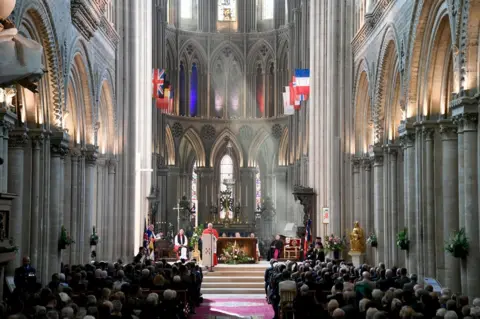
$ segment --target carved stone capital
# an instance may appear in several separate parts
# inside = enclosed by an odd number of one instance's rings
[[[423,127],[422,129],[422,133],[426,141],[433,141],[435,133],[435,129],[432,127]]]
[[[440,127],[440,133],[442,137],[442,140],[456,140],[458,137],[458,127],[452,121],[446,120],[441,120],[443,121],[439,121]]]
[[[16,129],[11,131],[9,135],[8,144],[9,148],[23,148],[27,146],[29,138],[28,133],[28,129],[26,128],[22,128],[20,129]]]
[[[371,171],[372,165],[372,159],[367,157],[362,159],[362,166],[364,170],[368,172],[369,171]]]
[[[17,115],[14,113],[5,108],[1,108],[0,111],[0,134],[3,134],[3,136],[8,136],[9,131],[13,130],[17,121]]]
[[[32,148],[39,150],[43,144],[48,135],[46,131],[42,129],[33,129],[28,132],[29,138],[31,139],[32,143]]]
[[[360,166],[362,162],[361,158],[357,157],[352,157],[351,161],[352,165],[353,173],[359,173],[360,169]]]
[[[468,132],[477,131],[478,119],[478,113],[464,113],[458,115],[453,118],[453,123],[457,125],[458,126],[459,134],[461,129],[462,132]]]
[[[69,155],[72,161],[78,161],[82,155],[82,153],[81,149],[77,148],[71,148],[69,152]]]
[[[373,165],[374,167],[383,166],[384,162],[384,158],[383,154],[375,154],[373,157]]]
[[[400,136],[400,144],[402,148],[406,148],[413,147],[414,145],[415,137],[415,133],[411,132],[409,132]]]
[[[87,145],[85,150],[83,150],[83,154],[85,157],[85,161],[86,165],[93,166],[95,166],[98,158],[98,147],[91,145]]]
[[[66,132],[62,131],[55,131],[50,133],[51,147],[51,153],[53,157],[59,156],[62,158],[66,155],[68,154],[69,148],[69,142],[70,138],[68,134]]]

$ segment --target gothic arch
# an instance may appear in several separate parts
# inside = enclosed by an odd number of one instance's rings
[[[198,63],[196,64],[204,68],[208,63],[208,59],[207,55],[205,51],[199,42],[192,38],[189,38],[182,46],[179,51],[180,52],[180,56],[185,55],[189,57],[188,61],[190,69],[193,63]],[[189,50],[192,50],[192,52],[188,53]]]
[[[211,150],[210,155],[210,167],[214,167],[215,161],[222,149],[226,147],[227,139],[231,142],[233,150],[237,159],[238,159],[239,167],[244,167],[244,160],[243,151],[240,144],[235,135],[230,129],[225,129],[216,139]]]
[[[379,57],[376,81],[375,98],[373,119],[374,121],[374,129],[375,133],[374,138],[374,144],[380,144],[384,142],[385,122],[385,108],[387,107],[386,102],[387,95],[389,91],[389,84],[393,81],[393,77],[399,58],[398,47],[394,28],[388,26],[382,40],[382,44]]]
[[[175,145],[172,133],[170,128],[171,127],[167,125],[165,129],[165,147],[166,153],[165,160],[165,164],[169,166],[172,166],[176,164],[176,160]]]
[[[262,67],[265,71],[268,61],[273,57],[275,52],[271,46],[268,42],[262,39],[257,41],[252,47],[249,51],[247,55],[247,72],[255,73],[258,62],[261,62]],[[275,62],[276,65],[276,61]]]
[[[478,23],[478,18],[480,15],[480,2],[476,1],[469,1],[463,3],[469,7],[465,8],[468,10],[468,19],[464,17],[465,26],[460,37],[460,50],[466,49],[465,66],[461,65],[461,69],[466,71],[466,78],[465,89],[472,89],[480,86],[480,70],[479,66],[480,60],[479,51],[480,31],[480,27]]]
[[[17,23],[20,31],[25,30],[30,37],[41,44],[44,50],[44,66],[46,70],[46,74],[42,79],[39,88],[41,93],[44,97],[43,99],[44,103],[42,112],[38,116],[37,120],[39,124],[43,124],[48,127],[51,125],[61,129],[63,121],[63,74],[59,59],[60,53],[59,45],[51,15],[48,9],[38,1],[24,1],[26,5],[19,10],[17,15],[18,19],[22,23]]]
[[[278,155],[278,165],[281,166],[288,166],[289,164],[289,147],[288,143],[289,135],[288,127],[285,127],[285,128],[280,139]]]
[[[373,144],[371,121],[371,106],[370,108],[371,100],[369,94],[369,80],[367,71],[363,70],[359,75],[359,77],[356,83],[356,90],[354,100],[355,105],[354,108],[355,112],[353,120],[354,134],[354,149],[349,150],[357,155],[364,154],[368,151],[368,147],[371,143]]]
[[[195,156],[197,160],[197,163],[198,167],[205,167],[206,163],[206,154],[204,146],[200,137],[196,131],[191,127],[183,134],[180,144],[182,145],[183,143],[188,142],[191,146],[194,152],[195,152]]]
[[[115,80],[115,78],[112,70],[105,68],[107,69],[104,69],[99,78],[97,90],[95,90],[101,94],[101,90],[103,86],[104,82],[108,83],[112,101],[112,107],[111,112],[113,124],[114,131],[111,133],[118,134],[117,115],[115,85],[114,86]]]
[[[416,116],[417,106],[419,102],[419,94],[420,78],[423,66],[426,47],[425,44],[430,42],[428,39],[432,37],[431,19],[437,17],[437,12],[442,11],[446,12],[448,3],[444,0],[433,0],[425,1],[418,1],[413,15],[412,28],[410,35],[411,40],[408,57],[409,57],[407,70],[408,74],[408,85],[405,91],[407,99],[406,108],[406,117],[409,118]],[[457,75],[453,89],[458,92],[459,86],[459,79]]]
[[[210,69],[212,69],[212,64],[214,64],[221,56],[226,50],[230,50],[232,51],[227,53],[229,54],[233,54],[239,64],[240,70],[243,70],[243,67],[245,64],[242,51],[232,42],[228,40],[225,40],[212,51],[209,63],[210,63]]]
[[[116,150],[116,138],[114,120],[114,106],[112,89],[110,83],[106,80],[104,80],[101,85],[99,101],[98,108],[98,121],[99,125],[97,135],[97,145],[99,146],[101,153],[106,154],[106,153],[115,154]]]
[[[248,157],[248,167],[255,167],[256,165],[256,161],[258,157],[259,153],[259,151],[263,145],[264,142],[268,139],[270,135],[265,128],[260,128],[252,140],[249,147],[247,155]]]

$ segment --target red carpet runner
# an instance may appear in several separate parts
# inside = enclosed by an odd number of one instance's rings
[[[273,308],[265,300],[265,298],[250,299],[244,298],[213,298],[211,299],[205,299],[203,303],[196,310],[196,314],[189,317],[193,319],[229,319],[233,318],[258,319],[270,319],[274,317]]]

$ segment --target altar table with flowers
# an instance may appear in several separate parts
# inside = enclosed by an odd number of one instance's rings
[[[219,237],[217,241],[217,253],[220,257],[224,254],[224,250],[228,247],[234,246],[238,252],[245,256],[250,257],[253,259],[251,263],[254,263],[257,259],[256,249],[257,239],[249,237]],[[221,259],[223,258],[219,258],[219,264],[225,261]]]

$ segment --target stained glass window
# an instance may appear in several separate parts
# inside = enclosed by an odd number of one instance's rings
[[[237,11],[236,0],[218,0],[218,21],[225,21],[229,22],[232,21],[232,22],[236,21],[237,16]]]
[[[192,203],[196,203],[198,199],[197,198],[197,175],[196,171],[197,165],[195,161],[194,163],[192,173],[191,193],[191,201]]]
[[[220,163],[220,187],[221,191],[226,191],[227,189],[223,182],[224,182],[224,179],[232,179],[234,178],[233,173],[233,162],[232,158],[228,155],[224,155]]]
[[[262,201],[261,194],[261,177],[259,168],[257,165],[256,180],[256,206],[257,208],[261,207],[261,199]]]

